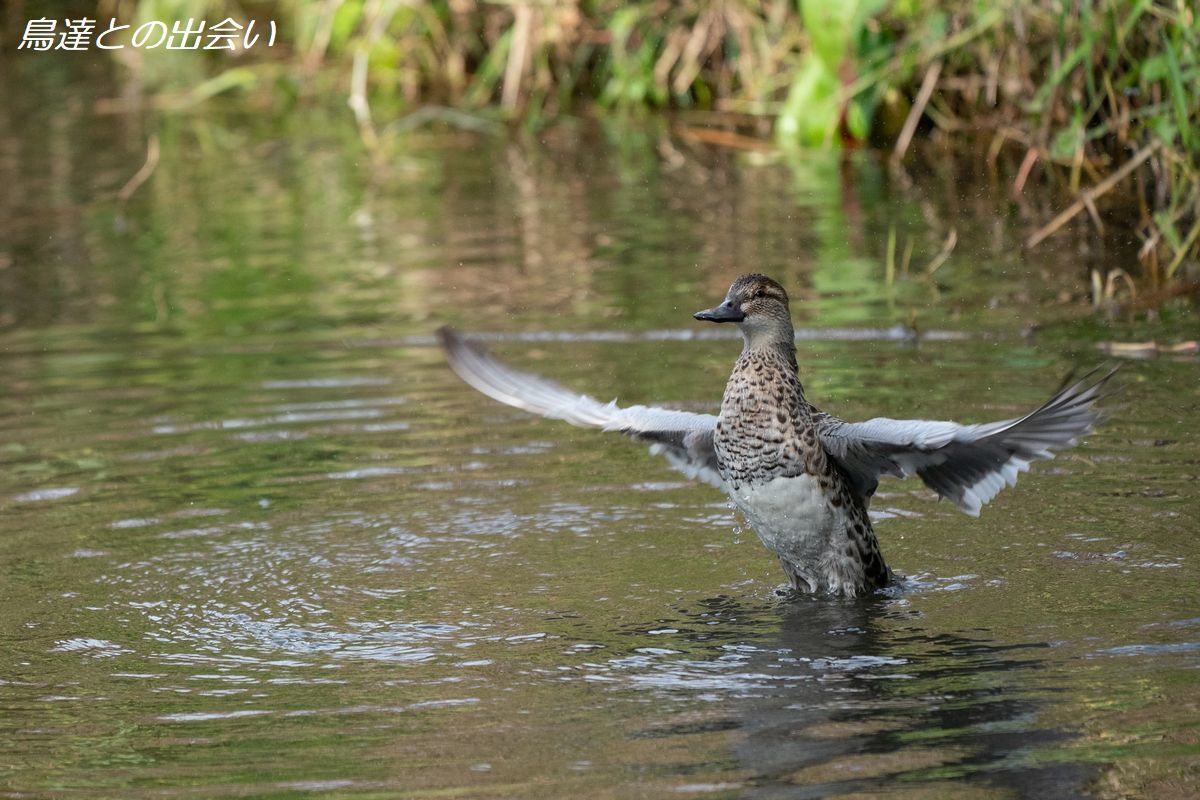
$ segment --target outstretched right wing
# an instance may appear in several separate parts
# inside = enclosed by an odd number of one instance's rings
[[[585,395],[575,393],[541,376],[512,369],[496,360],[478,343],[469,341],[448,326],[438,329],[437,334],[451,368],[465,382],[494,400],[544,417],[562,420],[575,425],[620,432],[639,440],[651,443],[651,452],[664,455],[674,468],[692,478],[698,478],[724,491],[726,486],[719,473],[713,443],[717,416],[639,405],[621,408],[615,401],[605,404]]]
[[[1092,431],[1103,415],[1095,406],[1115,370],[1096,378],[1093,372],[1074,382],[1068,380],[1053,397],[1037,409],[1021,417],[997,422],[965,425],[949,421],[877,419],[852,424],[820,412],[813,418],[822,442],[864,499],[873,493],[882,475],[919,476],[925,484],[969,515],[978,516],[982,507],[1005,487],[1015,485],[1018,474],[1027,470],[1031,461],[1054,458],[1053,449],[1073,446],[1079,438]]]

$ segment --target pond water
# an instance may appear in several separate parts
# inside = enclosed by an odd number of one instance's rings
[[[1199,383],[1194,359],[1124,363],[1109,421],[1081,447],[1037,466],[973,520],[933,501],[918,483],[886,481],[874,507],[887,560],[914,580],[907,588],[857,602],[779,596],[780,568],[713,489],[684,480],[634,442],[529,417],[473,393],[448,371],[430,335],[440,323],[491,336],[497,355],[599,397],[713,410],[739,345],[690,320],[747,267],[779,277],[793,293],[802,374],[812,400],[848,418],[923,416],[978,421],[1011,416],[1044,400],[1070,368],[1101,363],[1097,339],[1194,335],[1189,317],[1164,315],[1158,327],[1099,322],[1084,305],[1086,268],[1116,257],[1083,236],[1025,259],[1018,248],[1025,222],[1000,185],[965,179],[972,165],[932,160],[905,177],[891,174],[870,153],[785,159],[711,149],[645,124],[567,124],[535,137],[413,130],[373,161],[343,118],[300,109],[283,120],[234,106],[168,116],[97,113],[95,76],[11,62],[0,119],[0,793],[7,797],[833,797],[1192,797],[1200,788]],[[162,147],[155,174],[125,202],[116,195],[143,162],[148,134]],[[953,230],[954,252],[926,275]],[[895,233],[894,280],[888,281],[888,233]]]

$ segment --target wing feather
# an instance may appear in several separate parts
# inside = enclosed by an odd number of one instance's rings
[[[1096,370],[1073,383],[1069,378],[1056,394],[1039,408],[1019,418],[984,424],[962,425],[953,422],[878,418],[853,424],[819,412],[815,421],[823,443],[864,498],[872,495],[882,474],[903,477],[915,474],[940,496],[951,500],[960,510],[974,517],[1003,488],[1013,486],[1033,460],[1054,458],[1053,449],[1074,446],[1079,438],[1092,431],[1103,415],[1095,406],[1116,369],[1096,379]]]
[[[651,453],[664,455],[674,468],[693,478],[697,478],[722,489],[726,487],[719,474],[713,444],[716,416],[642,405],[622,407],[615,402],[602,403],[589,396],[573,392],[543,377],[511,368],[494,359],[481,344],[467,340],[451,328],[443,327],[436,332],[451,368],[465,382],[494,400],[547,418],[563,420],[574,425],[624,433],[636,439],[651,443]]]

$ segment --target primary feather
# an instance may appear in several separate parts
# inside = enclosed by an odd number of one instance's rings
[[[573,392],[552,381],[535,374],[519,371],[497,361],[480,344],[468,341],[450,327],[443,327],[437,333],[452,368],[466,383],[495,400],[547,418],[563,420],[575,425],[619,432],[652,444],[652,453],[665,455],[673,466],[693,478],[698,478],[719,488],[725,487],[718,472],[712,442],[717,416],[641,405],[622,407],[615,402],[602,403],[586,395]]]

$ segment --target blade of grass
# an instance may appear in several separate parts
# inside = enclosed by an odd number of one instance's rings
[[[1190,151],[1194,149],[1194,133],[1190,116],[1189,109],[1194,108],[1194,104],[1190,102],[1184,84],[1175,43],[1166,38],[1165,31],[1163,35],[1164,45],[1164,53],[1166,57],[1168,68],[1168,75],[1172,89],[1171,93],[1180,137],[1185,148]]]
[[[1072,218],[1086,207],[1086,203],[1094,200],[1109,191],[1132,172],[1159,149],[1161,142],[1156,142],[1143,149],[1114,173],[1099,184],[1083,193],[1086,196],[1076,200],[1073,204],[1036,232],[1026,242],[1026,246],[1032,249],[1045,239],[1054,233]]]
[[[1165,272],[1167,279],[1170,280],[1192,247],[1200,236],[1200,218],[1198,218],[1167,268]]]

